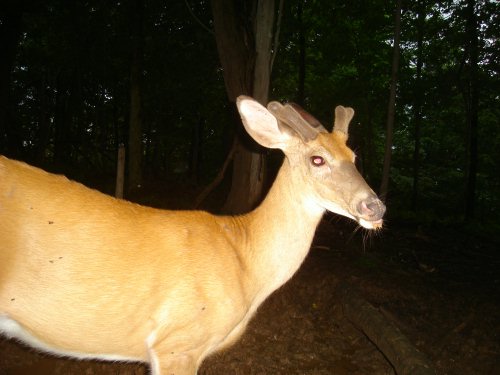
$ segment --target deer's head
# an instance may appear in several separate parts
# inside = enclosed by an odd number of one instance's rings
[[[316,208],[333,212],[354,219],[362,226],[369,229],[376,229],[382,226],[382,218],[386,210],[385,206],[361,176],[354,165],[355,154],[346,144],[348,137],[348,126],[355,112],[352,108],[340,106],[335,108],[334,128],[330,133],[311,115],[295,104],[283,104],[273,101],[268,104],[267,109],[251,98],[244,96],[239,96],[237,103],[245,128],[256,141],[265,147],[282,149],[290,165],[294,182],[299,182],[309,204]]]

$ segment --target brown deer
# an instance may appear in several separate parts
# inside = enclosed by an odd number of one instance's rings
[[[172,211],[149,208],[110,197],[60,176],[54,175],[20,162],[0,157],[0,332],[42,350],[65,356],[111,360],[140,361],[149,363],[153,374],[194,375],[205,357],[236,342],[261,303],[296,272],[309,250],[317,225],[326,210],[354,219],[362,226],[369,229],[381,228],[385,207],[354,167],[354,154],[346,145],[348,125],[355,112],[350,108],[336,107],[334,130],[330,134],[311,116],[298,107],[271,102],[266,109],[250,97],[240,96],[236,102],[246,130],[262,146],[282,149],[286,156],[275,182],[262,204],[252,212],[241,216],[215,216],[201,211]]]

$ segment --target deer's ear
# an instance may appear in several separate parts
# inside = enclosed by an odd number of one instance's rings
[[[268,111],[265,107],[252,98],[244,95],[237,97],[237,106],[244,126],[246,130],[252,137],[256,141],[261,145],[268,148],[276,148],[285,149],[292,137],[290,133],[286,129],[281,126],[275,116]]]

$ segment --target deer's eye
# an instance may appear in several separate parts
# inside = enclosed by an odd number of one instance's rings
[[[325,161],[323,157],[319,156],[313,156],[312,155],[311,160],[312,165],[317,167],[321,166],[325,164]]]

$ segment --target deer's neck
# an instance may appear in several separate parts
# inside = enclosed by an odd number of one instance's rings
[[[316,228],[324,212],[322,208],[311,202],[301,186],[300,176],[295,176],[289,162],[285,159],[274,183],[266,198],[258,208],[244,217],[248,231],[247,247],[245,256],[249,265],[249,276],[255,287],[256,298],[262,300],[286,282],[298,269],[308,253]]]

